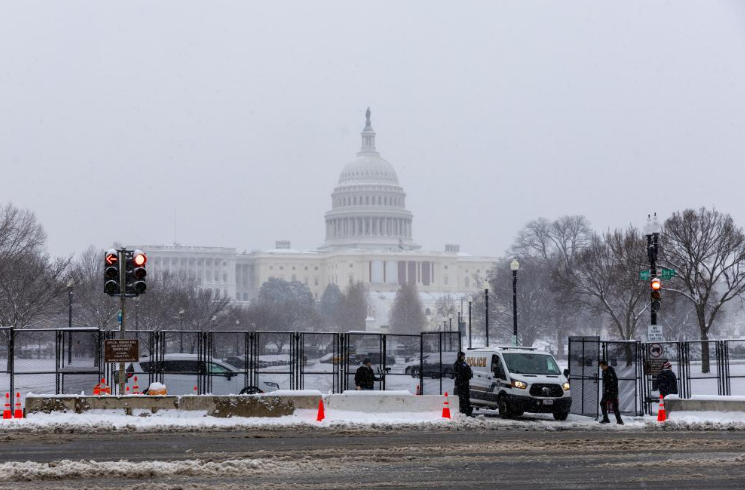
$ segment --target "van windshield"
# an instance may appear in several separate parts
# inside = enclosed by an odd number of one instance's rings
[[[558,375],[560,374],[560,370],[552,356],[545,354],[521,353],[504,353],[503,356],[509,372],[516,374]]]

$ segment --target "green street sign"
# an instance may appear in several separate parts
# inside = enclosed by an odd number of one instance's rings
[[[662,270],[661,268],[661,278],[665,280],[671,279],[672,277],[676,276],[676,271],[673,269],[667,269],[663,268]]]
[[[659,277],[663,280],[668,280],[676,276],[676,270],[663,268],[659,270]],[[639,279],[645,281],[650,280],[651,276],[651,271],[648,270],[644,271],[639,271]]]

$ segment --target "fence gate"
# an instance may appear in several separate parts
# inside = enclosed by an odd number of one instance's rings
[[[597,418],[599,413],[599,368],[598,364],[600,359],[600,337],[593,337],[582,336],[578,337],[569,337],[569,360],[570,382],[572,394],[572,400],[571,413],[580,415],[589,416]]]

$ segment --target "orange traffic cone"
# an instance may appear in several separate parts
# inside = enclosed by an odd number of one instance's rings
[[[134,376],[133,393],[134,394],[140,394],[139,389],[137,376]]]
[[[198,395],[198,387],[199,386],[195,385],[193,390],[193,394],[196,395]]]
[[[6,400],[3,413],[3,419],[11,419],[12,417],[11,407],[10,402],[10,396],[8,392],[6,392]]]
[[[325,418],[325,413],[323,400],[322,397],[319,401],[318,411],[317,416],[317,422],[322,422]]]
[[[448,399],[448,394],[449,393],[445,392],[444,397],[445,397],[444,402],[442,413],[442,418],[450,419],[451,417],[450,409]]]
[[[98,383],[94,386],[93,390],[93,394],[94,396],[98,396],[101,394],[100,385],[101,387],[100,383]]]
[[[20,392],[16,392],[16,401],[14,414],[14,418],[19,419],[23,419],[24,415],[21,403]]]
[[[105,379],[104,377],[101,381],[100,386],[100,394],[103,395],[111,395],[111,388],[106,384]]]
[[[664,399],[663,395],[660,395],[660,400],[658,410],[658,417],[657,421],[660,422],[664,422],[666,419],[666,413],[664,405]]]
[[[421,388],[419,384],[417,384],[416,391],[416,395],[422,395],[421,390]]]

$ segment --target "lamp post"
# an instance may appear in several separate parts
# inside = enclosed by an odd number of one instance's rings
[[[472,310],[471,311],[472,306],[473,298],[470,294],[468,297],[468,343],[469,349],[472,348],[472,330],[471,328]]]
[[[485,307],[485,335],[486,345],[488,348],[489,344],[489,296],[490,285],[487,279],[484,283]]]
[[[452,321],[453,317],[452,313],[448,315],[449,326],[448,327],[448,349],[452,351],[452,339],[451,341],[452,333]]]
[[[68,329],[72,329],[72,310],[74,279],[70,278],[67,283],[68,293]],[[68,366],[72,361],[72,332],[68,330]]]
[[[512,341],[513,346],[517,346],[518,344],[517,315],[517,296],[516,292],[517,280],[517,275],[519,268],[519,263],[516,258],[510,263],[510,268],[512,272],[513,276],[513,337]]]
[[[183,353],[183,317],[185,313],[185,309],[181,309],[178,313],[179,322],[180,328],[179,326],[180,334],[180,352]]]

